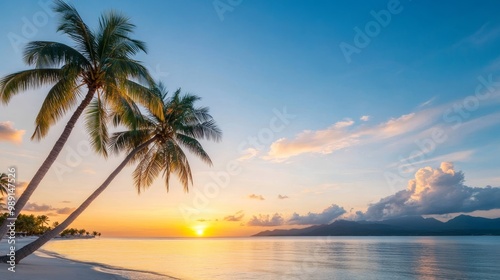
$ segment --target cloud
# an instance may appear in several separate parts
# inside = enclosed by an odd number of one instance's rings
[[[471,187],[464,185],[464,174],[460,171],[455,171],[452,163],[446,162],[442,162],[439,168],[434,169],[430,167],[421,168],[415,173],[415,178],[409,181],[407,188],[387,197],[383,198],[378,202],[370,205],[365,213],[357,211],[358,219],[375,220],[413,215],[424,215],[458,213],[465,213],[482,210],[500,209],[500,188],[488,186],[483,188],[475,187]]]
[[[249,148],[243,151],[243,155],[238,158],[237,160],[239,161],[243,161],[251,159],[257,156],[259,151],[257,149],[253,148]]]
[[[27,211],[38,212],[47,212],[52,210],[53,208],[49,205],[44,204],[40,205],[35,203],[31,203],[29,202],[24,206],[23,210]]]
[[[237,222],[242,220],[244,216],[244,215],[243,211],[238,211],[235,215],[231,215],[224,217],[224,221]]]
[[[276,213],[272,216],[268,215],[263,215],[253,216],[253,217],[247,224],[247,225],[252,226],[258,226],[269,227],[283,225],[284,223],[284,219],[280,214]]]
[[[500,38],[500,26],[495,27],[491,28],[488,23],[487,23],[483,25],[477,30],[472,34],[466,37],[456,44],[455,43],[455,47],[458,47],[468,45],[482,46],[496,39]]]
[[[81,172],[85,174],[92,175],[96,174],[96,171],[92,169],[89,168],[81,170]]]
[[[347,118],[343,120],[338,122],[333,125],[334,128],[338,128],[338,129],[347,127],[352,126],[355,122],[351,119]]]
[[[361,117],[360,118],[361,121],[365,121],[365,122],[370,120],[371,118],[371,116],[367,115],[365,115]]]
[[[24,211],[35,212],[46,212],[44,213],[51,212],[56,212],[54,213],[47,213],[50,214],[69,214],[75,210],[75,208],[68,207],[60,208],[55,208],[50,205],[33,203],[28,202],[23,209]]]
[[[28,182],[24,181],[18,181],[18,183],[17,181],[15,185],[16,189],[17,194],[18,193],[22,193],[27,186],[28,184]]]
[[[20,144],[22,141],[23,135],[25,134],[25,130],[19,130],[15,129],[12,122],[7,121],[5,122],[0,122],[0,141],[4,141],[11,142],[16,144]]]
[[[293,225],[310,225],[329,224],[335,219],[346,213],[345,209],[333,203],[331,206],[325,209],[320,213],[313,213],[309,212],[308,214],[303,216],[296,213],[294,213],[287,223]]]
[[[423,166],[424,164],[439,163],[444,161],[457,162],[464,162],[470,159],[474,153],[474,150],[465,150],[463,151],[459,151],[443,155],[427,158],[425,152],[421,151],[410,156],[406,158],[400,158],[400,161],[393,164],[390,166],[398,166],[399,172],[406,173],[412,173],[416,171],[417,166]]]
[[[265,200],[265,198],[261,195],[252,194],[248,196],[250,199],[263,200]]]
[[[199,219],[195,221],[200,222],[207,222],[212,220],[203,219]]]
[[[418,106],[420,108],[425,107],[432,104],[436,99],[436,96],[435,96],[430,99],[422,103]]]
[[[60,202],[62,203],[71,203],[71,201],[65,200],[63,201]]]
[[[76,208],[65,207],[63,208],[57,209],[56,212],[58,214],[68,214],[72,213],[75,209]]]
[[[341,121],[336,123],[325,129],[316,131],[306,130],[300,133],[293,139],[281,138],[271,144],[268,154],[264,159],[275,160],[280,160],[306,153],[311,153],[328,154],[341,149],[354,145],[358,140],[359,136],[354,133],[347,132],[350,125],[354,122]]]
[[[282,194],[278,195],[278,199],[287,199],[290,198],[286,195],[280,195]]]
[[[409,133],[434,123],[441,112],[434,109],[428,109],[414,113],[407,114],[396,118],[392,118],[385,122],[375,125],[370,126],[364,125],[358,126],[354,126],[354,121],[347,119],[333,124],[325,129],[313,131],[307,130],[301,132],[291,139],[283,138],[279,139],[271,144],[268,154],[263,159],[278,161],[282,161],[294,156],[308,153],[325,154],[330,154],[336,151],[359,145],[377,141],[382,141],[389,138]]]

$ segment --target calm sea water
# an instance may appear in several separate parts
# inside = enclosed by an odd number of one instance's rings
[[[125,239],[103,238],[91,240],[63,240],[53,241],[44,246],[44,250],[55,252],[68,258],[88,262],[102,263],[110,266],[155,272],[183,279],[399,279],[500,279],[500,237],[351,237],[237,238],[171,239]],[[144,274],[132,276],[124,270],[121,274],[136,279],[161,279],[165,277]]]

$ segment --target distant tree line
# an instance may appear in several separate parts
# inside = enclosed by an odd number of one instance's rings
[[[50,221],[48,215],[40,215],[36,216],[32,214],[30,215],[21,214],[17,217],[16,224],[16,234],[23,236],[35,236],[44,234],[46,232],[51,230],[59,225],[57,221],[51,224],[53,226],[49,226]],[[91,233],[85,229],[68,228],[68,229],[63,230],[60,234],[61,237],[72,236],[72,237],[93,236],[101,236],[101,232],[94,231]],[[0,215],[0,224],[8,217],[8,213],[3,213],[5,214]]]

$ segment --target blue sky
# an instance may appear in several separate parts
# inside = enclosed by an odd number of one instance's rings
[[[286,219],[293,214],[319,213],[333,204],[343,207],[351,215],[350,209],[365,211],[368,205],[405,188],[418,170],[427,166],[438,169],[442,161],[449,161],[465,173],[465,186],[500,186],[498,137],[500,133],[498,85],[484,99],[475,97],[476,88],[482,84],[477,77],[500,81],[500,20],[497,15],[499,4],[495,1],[439,1],[314,1],[222,1],[165,1],[161,2],[113,1],[72,1],[83,17],[92,27],[100,12],[113,8],[129,16],[137,26],[136,37],[148,42],[149,54],[139,56],[155,77],[162,79],[171,91],[179,87],[203,97],[203,104],[209,107],[224,132],[224,141],[219,144],[206,144],[215,164],[211,169],[194,160],[195,186],[201,190],[211,181],[210,172],[220,172],[232,159],[237,161],[243,172],[231,178],[230,187],[222,190],[193,219],[222,219],[239,211],[246,214],[235,227],[235,231],[252,232],[258,229],[247,225],[247,220],[277,213]],[[17,95],[8,106],[1,106],[0,122],[11,121],[14,129],[27,131],[21,142],[1,140],[2,169],[16,164],[23,179],[28,181],[62,129],[64,121],[52,129],[50,135],[40,143],[30,142],[35,114],[43,98],[44,89]],[[120,156],[106,161],[93,155],[85,155],[75,168],[61,180],[53,173],[49,174],[33,199],[34,203],[51,205],[55,208],[73,207],[103,179],[119,161]],[[57,18],[46,14],[47,24],[39,24],[31,37],[23,33],[24,21],[43,20],[44,6],[32,1],[3,1],[0,5],[2,11],[1,76],[24,68],[21,57],[9,41],[14,35],[31,40],[54,40],[71,43],[55,31]],[[95,209],[96,213],[106,200],[120,199],[124,205],[134,203],[130,211],[156,211],[161,208],[168,217],[177,217],[180,205],[191,204],[197,193],[183,194],[180,189],[166,195],[160,181],[147,193],[137,197],[130,183],[130,172],[125,171]],[[375,20],[372,14],[388,10],[388,6],[399,7],[385,26],[380,26],[367,45],[346,59],[339,45],[343,43],[355,46],[356,27],[364,31]],[[238,147],[250,137],[266,136],[276,112],[285,110],[293,116],[281,131],[274,131],[256,150],[247,145],[243,152]],[[410,157],[437,129],[447,137],[413,164],[408,172],[399,172],[400,160]],[[67,146],[76,148],[86,135],[79,125]],[[386,179],[388,173],[397,175],[404,180],[392,185]],[[78,186],[64,191],[56,187],[62,183]],[[456,111],[455,104],[468,106],[462,115]],[[230,7],[220,17],[216,7]],[[265,200],[249,199],[250,194],[262,195]],[[49,196],[57,189],[61,198]],[[289,199],[277,199],[278,195],[287,195]],[[496,211],[479,214],[497,215]],[[60,159],[64,164],[65,150]]]

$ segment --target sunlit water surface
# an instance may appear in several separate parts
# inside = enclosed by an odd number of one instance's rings
[[[59,240],[48,243],[42,249],[54,252],[71,259],[87,262],[101,263],[109,266],[156,272],[182,279],[491,279],[500,280],[500,237],[487,236],[483,237],[321,237],[233,238],[167,239],[134,239],[102,238],[86,240]],[[144,274],[139,277],[126,271],[117,271],[123,275],[135,279],[161,279],[166,277]]]

